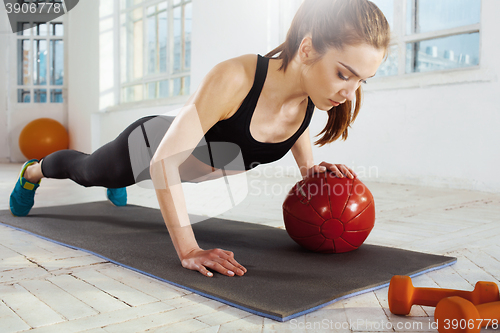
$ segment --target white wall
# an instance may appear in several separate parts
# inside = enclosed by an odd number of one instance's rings
[[[8,131],[8,114],[7,109],[8,97],[7,93],[9,89],[8,81],[9,73],[9,65],[10,37],[12,33],[7,14],[4,6],[0,6],[0,43],[3,47],[0,48],[0,162],[8,162],[10,155],[10,151]]]
[[[68,130],[70,137],[70,148],[88,153],[92,152],[91,141],[91,115],[99,110],[99,0],[80,1],[76,7],[68,13],[67,63],[68,73],[67,77],[68,97]]]
[[[197,87],[207,72],[217,64],[228,59],[246,54],[259,54],[263,55],[278,45],[279,39],[279,1],[258,0],[246,1],[222,0],[193,0],[193,7],[192,65],[192,87]]]

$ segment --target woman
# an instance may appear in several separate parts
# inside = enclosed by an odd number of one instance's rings
[[[321,146],[339,138],[346,139],[349,127],[358,114],[361,103],[361,84],[374,75],[386,55],[390,39],[389,26],[382,12],[369,0],[305,0],[296,14],[284,43],[264,57],[246,55],[220,63],[211,70],[182,110],[168,127],[150,161],[150,174],[153,181],[163,217],[183,267],[198,271],[206,276],[213,276],[212,270],[228,276],[243,276],[247,270],[235,260],[232,252],[219,249],[202,250],[198,245],[190,225],[180,182],[185,181],[197,181],[222,176],[225,172],[224,168],[202,158],[193,151],[205,137],[207,143],[224,141],[238,145],[243,156],[244,170],[279,159],[290,149],[303,176],[330,170],[340,177],[354,178],[354,172],[344,165],[323,162],[316,166],[313,160],[309,131],[307,127],[315,107],[328,113],[328,122],[315,143]],[[139,179],[132,169],[127,143],[133,132],[142,129],[149,150],[144,124],[152,118],[147,116],[133,123],[116,139],[89,155],[69,150],[54,153],[44,158],[42,163],[28,161],[24,166],[11,198],[11,209],[15,215],[26,215],[33,205],[34,192],[43,178],[69,178],[85,186],[104,186],[115,189],[134,184]],[[123,190],[108,190],[108,197],[118,205],[123,204]]]

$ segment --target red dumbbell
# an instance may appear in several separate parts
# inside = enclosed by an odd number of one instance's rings
[[[466,291],[435,288],[415,288],[412,283],[411,278],[407,276],[396,275],[392,277],[389,288],[388,297],[390,311],[394,314],[401,315],[406,315],[410,313],[412,305],[436,306],[439,301],[444,298],[454,296],[459,296],[470,301],[475,305],[485,303],[500,301],[499,289],[496,283],[481,281],[477,282],[473,291]]]
[[[500,315],[500,301],[481,304],[476,306],[468,300],[455,296],[445,298],[438,303],[434,315],[434,319],[437,324],[439,333],[447,332],[478,333],[481,331],[481,327],[490,327],[495,329],[499,329]]]

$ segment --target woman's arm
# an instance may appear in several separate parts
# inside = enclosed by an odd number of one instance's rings
[[[237,60],[232,60],[217,65],[205,78],[196,92],[177,116],[162,140],[151,161],[150,171],[163,218],[168,229],[173,243],[183,267],[196,270],[207,276],[213,276],[206,268],[212,269],[228,276],[243,275],[247,270],[234,259],[232,252],[219,249],[203,250],[198,246],[191,227],[182,188],[179,167],[188,157],[208,130],[217,122],[233,111],[244,98],[245,90],[248,84],[247,73]]]
[[[309,132],[309,128],[307,128],[295,143],[291,150],[303,178],[309,175],[317,173],[325,172],[327,169],[333,172],[337,177],[342,178],[346,176],[351,179],[357,175],[350,169],[342,164],[334,164],[322,161],[319,165],[315,165],[314,162],[310,137]]]
[[[310,137],[309,132],[309,128],[307,128],[301,135],[292,147],[291,150],[294,157],[299,168],[299,170],[303,178],[305,178],[310,170],[314,165],[314,160],[312,150]]]

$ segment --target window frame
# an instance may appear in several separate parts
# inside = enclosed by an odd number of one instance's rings
[[[137,4],[132,5],[126,8],[122,8],[122,0],[115,0],[115,19],[117,23],[114,28],[115,36],[115,65],[115,80],[117,88],[116,93],[115,105],[105,108],[108,111],[133,107],[153,106],[160,105],[184,103],[189,97],[190,91],[190,87],[186,87],[186,80],[181,78],[181,90],[182,94],[173,96],[174,87],[172,80],[179,78],[191,77],[191,67],[187,70],[174,72],[173,68],[174,36],[174,9],[189,4],[193,5],[193,0],[175,0],[180,3],[174,4],[174,0],[144,0]],[[122,55],[122,27],[124,23],[120,20],[123,14],[127,18],[128,14],[140,8],[142,11],[142,71],[143,75],[139,78],[131,80],[127,82],[122,82],[122,66],[129,66],[125,63],[127,60],[126,55]],[[167,39],[167,71],[149,74],[148,69],[149,64],[148,57],[148,17],[147,8],[167,2],[166,12],[167,11],[168,32]],[[163,81],[164,80],[169,80],[169,97],[162,97],[148,98],[148,83]],[[124,89],[132,86],[142,85],[142,99],[135,101],[126,101],[124,97]],[[181,64],[181,68],[184,68],[185,58],[185,38],[184,23],[181,26],[181,45],[182,49]],[[182,21],[184,21],[184,11],[182,11]],[[188,94],[184,93],[187,88]]]
[[[31,25],[30,29],[31,31],[29,36],[21,35],[17,33],[13,34],[14,43],[15,67],[15,75],[12,76],[12,83],[14,88],[12,92],[12,99],[13,103],[19,106],[25,106],[34,105],[38,106],[49,105],[61,105],[67,103],[67,84],[68,80],[66,68],[67,60],[67,22],[64,15],[48,22],[31,20],[26,22]],[[52,40],[61,40],[63,43],[63,85],[54,85],[51,81],[51,65],[50,48]],[[44,40],[47,42],[46,49],[47,53],[46,62],[46,84],[38,85],[34,85],[34,71],[35,49],[34,45],[36,40]],[[19,84],[19,71],[22,66],[19,62],[19,40],[29,40],[30,46],[29,66],[30,78],[30,84]],[[50,36],[49,29],[52,23],[63,24],[63,36]],[[43,23],[47,24],[47,35],[43,36],[37,35],[33,33],[37,23]],[[30,90],[30,102],[19,102],[18,95],[19,89]],[[35,102],[35,90],[46,90],[46,102]],[[51,90],[61,90],[62,98],[62,102],[51,102],[51,98],[50,94]],[[30,1],[23,0],[27,3]]]
[[[394,10],[393,26],[391,32],[391,42],[389,47],[397,46],[398,52],[398,74],[390,76],[378,77],[368,80],[369,84],[363,87],[365,91],[371,91],[391,89],[412,88],[436,85],[442,85],[454,83],[481,82],[488,82],[494,80],[494,76],[486,70],[482,64],[482,33],[483,1],[480,2],[480,22],[475,24],[421,33],[406,34],[407,25],[406,24],[407,11],[413,8],[407,8],[407,0],[393,0]],[[464,67],[423,72],[406,73],[406,69],[407,43],[417,42],[463,34],[469,33],[479,33],[479,64],[474,66]],[[414,13],[411,18],[414,19]]]

